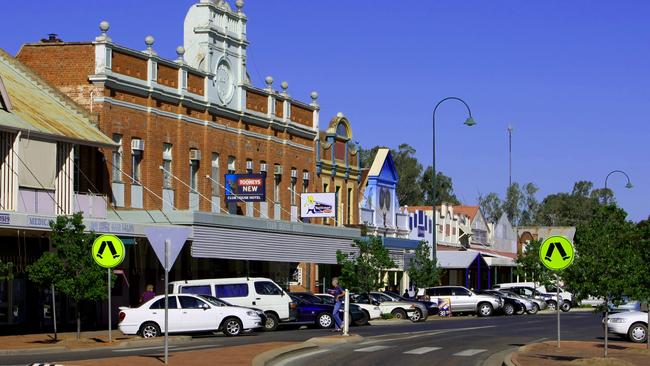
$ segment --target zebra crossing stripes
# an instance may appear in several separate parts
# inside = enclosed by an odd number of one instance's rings
[[[355,352],[364,352],[368,353],[370,352],[374,352],[386,349],[391,348],[390,346],[369,346],[371,347],[359,348],[361,349],[356,349]]]
[[[442,347],[420,347],[409,350],[404,351],[403,354],[410,355],[423,355],[432,352],[437,351],[442,349]],[[485,349],[467,349],[462,351],[455,353],[451,356],[464,357],[470,357],[488,351]],[[353,350],[357,352],[369,353],[381,351],[391,348],[396,348],[393,346],[371,346]]]
[[[404,354],[422,355],[427,353],[441,349],[441,347],[421,347],[415,349],[404,352]]]
[[[485,349],[468,349],[454,354],[454,356],[461,356],[468,357],[473,356],[486,351]]]
[[[64,365],[49,363],[33,363],[28,366],[62,366]]]

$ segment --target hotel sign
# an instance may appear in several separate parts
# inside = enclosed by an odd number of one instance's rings
[[[227,202],[261,202],[266,201],[265,186],[265,174],[225,174],[225,194]]]

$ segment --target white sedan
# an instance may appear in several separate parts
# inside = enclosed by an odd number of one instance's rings
[[[187,294],[179,295],[169,295],[168,318],[168,333],[182,333],[216,331],[221,331],[228,336],[236,336],[244,331],[262,327],[264,315],[260,310],[234,306],[212,296]],[[157,337],[163,334],[164,324],[165,300],[163,295],[155,297],[136,308],[120,307],[118,330],[127,335],[138,334],[145,338]]]
[[[357,305],[367,314],[369,320],[378,319],[381,317],[381,311],[378,306],[366,303],[354,303]],[[330,304],[334,302],[334,296],[327,294],[314,294],[318,297]],[[325,300],[329,298],[329,301]]]
[[[648,312],[632,311],[617,313],[608,317],[608,328],[609,332],[628,338],[631,341],[637,343],[643,343],[647,341],[648,333]]]

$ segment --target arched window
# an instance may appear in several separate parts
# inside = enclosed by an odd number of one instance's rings
[[[345,138],[348,138],[347,128],[343,122],[340,122],[337,126],[336,132],[337,136]]]

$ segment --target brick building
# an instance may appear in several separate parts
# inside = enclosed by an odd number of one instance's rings
[[[264,88],[252,85],[246,70],[247,20],[240,1],[235,9],[225,1],[200,0],[189,9],[184,23],[184,45],[177,48],[177,60],[164,59],[155,52],[153,37],[145,37],[145,51],[140,51],[117,44],[110,38],[108,22],[100,23],[101,34],[91,42],[44,42],[24,45],[16,57],[88,111],[101,131],[112,139],[118,149],[102,148],[96,161],[105,163],[88,172],[95,191],[108,197],[113,210],[107,213],[108,218],[135,225],[184,225],[193,227],[192,234],[170,274],[170,280],[251,275],[270,277],[283,286],[299,289],[315,289],[319,278],[330,278],[337,248],[350,251],[350,242],[361,235],[359,229],[333,225],[310,224],[299,221],[299,192],[318,192],[322,190],[322,178],[316,164],[319,136],[319,116],[318,93],[312,92],[308,103],[291,97],[286,81],[277,89],[271,76],[266,78]],[[161,271],[145,239],[136,236],[136,244],[128,250],[133,259],[124,263],[132,289],[117,306],[132,303],[146,283],[155,283],[160,290]],[[359,166],[356,149],[351,143],[351,130],[346,118],[347,134],[334,139],[344,141],[345,156],[335,155],[346,169],[335,170],[334,179],[348,182],[341,198],[341,212],[350,212],[340,223],[356,224]],[[265,173],[266,202],[226,202],[224,177],[226,173]]]

